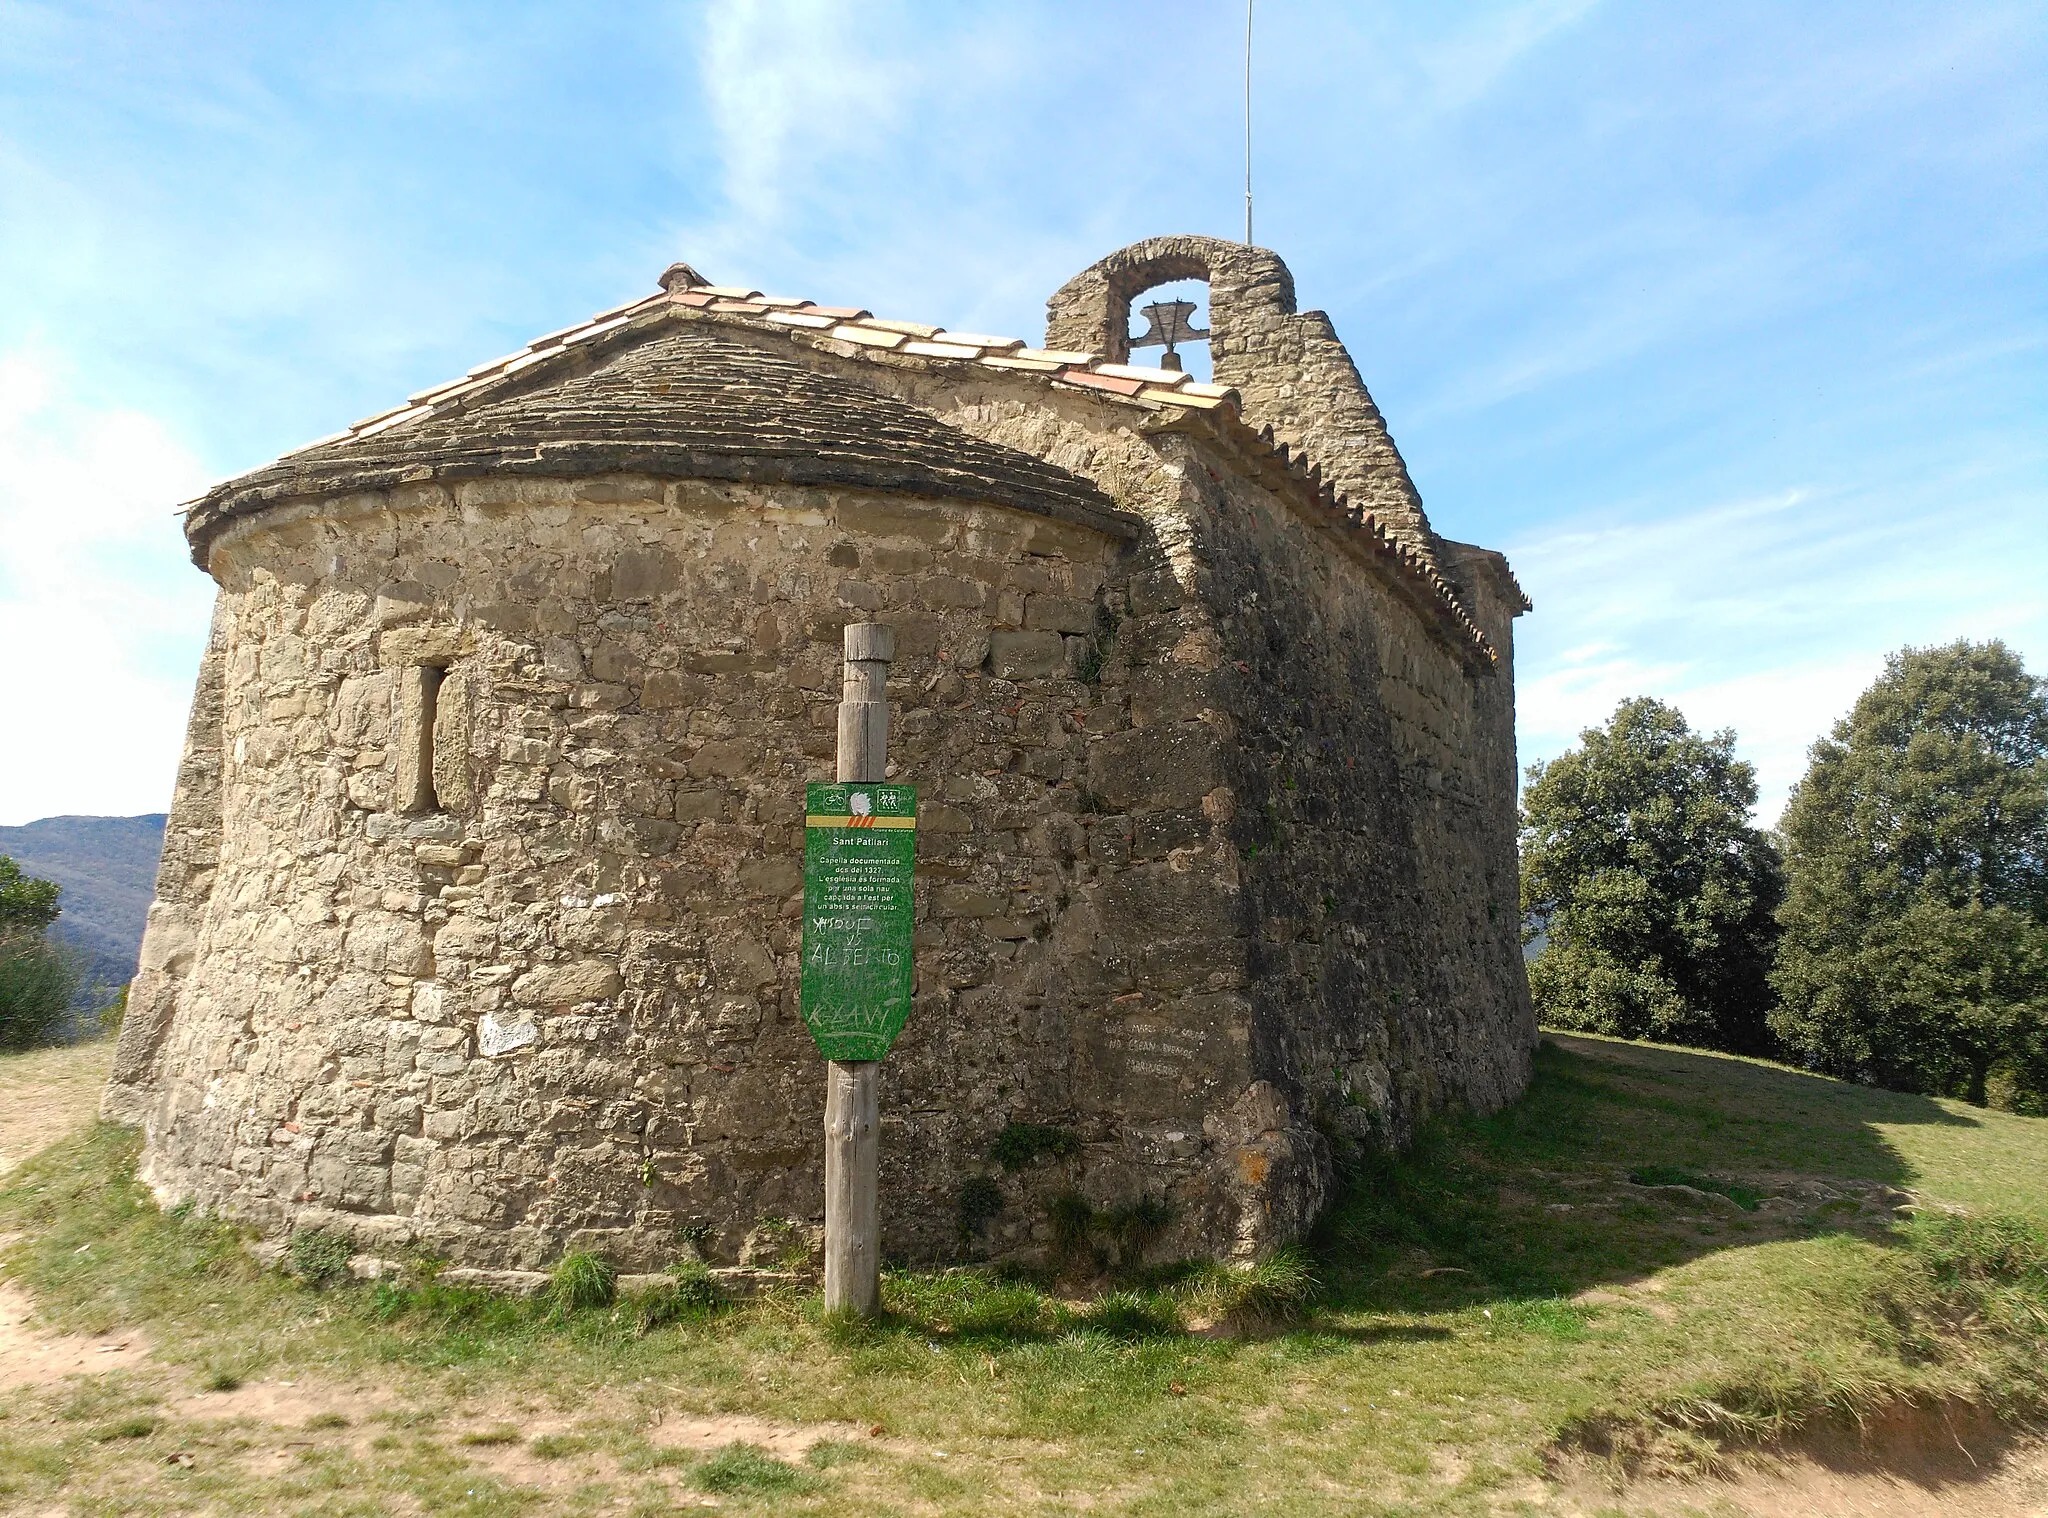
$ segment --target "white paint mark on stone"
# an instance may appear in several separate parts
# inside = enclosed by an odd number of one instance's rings
[[[501,1020],[494,1014],[486,1012],[478,1021],[477,1038],[479,1053],[486,1057],[497,1057],[533,1043],[537,1040],[538,1030],[530,1018],[522,1017],[515,1020]]]

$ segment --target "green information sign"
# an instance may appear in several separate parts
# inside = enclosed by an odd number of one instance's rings
[[[911,1002],[916,793],[911,785],[875,783],[807,785],[804,913],[800,994],[801,1014],[822,1055],[835,1061],[881,1060],[905,1025]]]

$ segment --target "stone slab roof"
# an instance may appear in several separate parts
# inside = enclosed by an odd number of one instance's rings
[[[232,518],[287,498],[491,473],[574,474],[626,470],[690,477],[875,488],[995,502],[1079,522],[1129,539],[1143,526],[1090,483],[1035,456],[975,438],[915,406],[762,350],[757,335],[770,334],[847,359],[916,366],[941,374],[968,369],[1003,372],[1149,414],[1140,427],[1200,430],[1270,486],[1343,533],[1350,550],[1386,568],[1405,593],[1471,661],[1491,666],[1498,655],[1465,608],[1455,586],[1405,536],[1325,483],[1320,465],[1241,419],[1235,390],[1194,380],[1183,372],[1120,363],[1092,353],[1032,348],[1019,339],[972,333],[709,283],[680,263],[664,273],[659,291],[550,334],[214,489],[192,504],[186,523],[195,561],[204,567],[207,547]],[[719,340],[720,325],[746,329],[755,342]]]
[[[802,364],[705,323],[578,353],[574,345],[559,355],[574,360],[465,404],[424,407],[410,425],[364,425],[217,487],[199,501],[186,522],[194,558],[203,565],[209,544],[232,519],[286,499],[484,476],[543,475],[560,478],[624,471],[667,477],[869,489],[990,502],[1074,521],[1129,540],[1141,526],[1091,483],[1030,454],[975,437],[912,405]]]

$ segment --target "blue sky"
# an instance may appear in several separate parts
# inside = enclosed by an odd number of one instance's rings
[[[211,584],[188,564],[172,507],[211,483],[627,296],[680,256],[719,279],[969,329],[1039,335],[1045,294],[1099,254],[1159,231],[1241,232],[1241,6],[1226,3],[744,3],[688,5],[0,3],[0,712],[0,825],[60,812],[134,813],[167,805]],[[1762,774],[1768,823],[1818,735],[1901,644],[2003,635],[2048,674],[2048,22],[2040,5],[1259,3],[1255,69],[1257,238],[1289,259],[1304,304],[1329,310],[1387,416],[1440,531],[1506,549],[1538,606],[1519,630],[1522,759],[1552,756],[1626,694],[1660,695],[1704,727],[1732,726]]]

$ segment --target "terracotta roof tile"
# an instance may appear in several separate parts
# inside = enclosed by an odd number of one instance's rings
[[[623,303],[594,314],[589,321],[593,323],[607,321],[616,317],[629,314],[651,307],[667,305],[674,297],[664,290],[635,300]]]
[[[719,299],[709,309],[716,311],[755,315],[764,314],[770,309],[762,303],[737,299]]]
[[[637,341],[614,344],[585,364],[561,363],[550,382],[498,384],[482,401],[458,408],[404,407],[372,428],[217,486],[195,508],[186,525],[196,557],[204,564],[209,544],[232,519],[284,500],[389,487],[411,481],[528,475],[579,477],[629,470],[664,477],[889,490],[941,498],[988,501],[1083,524],[1128,541],[1141,535],[1142,521],[1116,507],[1097,485],[1031,453],[983,439],[842,372],[812,367],[805,355],[715,320],[676,320],[636,330]]]
[[[431,413],[434,408],[430,406],[415,406],[404,408],[370,424],[359,426],[353,430],[353,437],[357,439],[367,438]]]
[[[1069,350],[1051,350],[1021,347],[1014,352],[1014,357],[1034,359],[1068,365],[1086,366],[1096,361],[1099,356],[1084,352]]]
[[[786,309],[810,307],[811,302],[800,298],[765,295],[758,295],[754,298],[759,304],[770,307]]]
[[[905,344],[901,351],[927,357],[960,360],[974,359],[980,357],[983,350],[979,346],[963,345],[949,341],[910,341]]]
[[[1086,369],[1071,366],[1059,372],[1058,378],[1061,383],[1106,391],[1127,396],[1137,396],[1145,387],[1142,382],[1105,373],[1092,372]]]
[[[870,317],[865,320],[865,324],[886,330],[898,332],[914,338],[929,339],[944,331],[942,327],[914,322]]]
[[[945,332],[947,342],[972,345],[985,349],[1007,351],[1022,349],[1025,345],[1020,339],[954,331]]]
[[[1184,371],[1125,364],[1099,363],[1094,366],[1094,372],[1121,378],[1140,381],[1147,385],[1168,389],[1172,389],[1188,382],[1189,378]]]
[[[541,348],[557,344],[570,333],[574,332],[591,323],[588,319],[554,331],[536,338],[527,344],[529,348]]]
[[[1024,357],[1018,354],[987,355],[980,360],[985,365],[996,368],[1046,373],[1055,373],[1066,367],[1063,361]]]
[[[729,299],[750,300],[762,293],[750,287],[724,286],[711,285],[696,287],[701,292],[713,296]]]
[[[1148,386],[1139,391],[1141,398],[1204,411],[1210,411],[1228,408],[1231,404],[1228,398],[1202,395],[1191,393],[1187,388],[1173,389]]]
[[[792,311],[779,310],[768,313],[767,320],[782,326],[823,330],[835,327],[839,323],[832,317],[820,315],[813,311]]]
[[[358,420],[348,430],[352,433],[403,412],[417,409],[418,403],[409,400],[400,404],[385,408]]]
[[[412,394],[408,398],[407,404],[419,404],[445,396],[469,388],[477,382],[474,376],[466,375]]]
[[[351,438],[354,434],[352,429],[344,429],[338,432],[327,435],[289,450],[278,457],[287,458],[307,451]],[[203,497],[183,504],[190,506]]]
[[[630,315],[620,315],[605,321],[596,322],[564,338],[563,346],[581,343],[623,326],[630,320]]]
[[[467,372],[468,377],[476,377],[501,369],[513,360],[522,356],[530,350],[523,348],[470,368]]]
[[[834,338],[879,348],[892,349],[900,347],[906,340],[903,333],[881,329],[865,325],[843,324],[833,328],[829,335]]]
[[[807,308],[812,312],[819,315],[834,317],[843,320],[855,320],[871,318],[872,313],[861,308],[837,307],[814,305]]]

